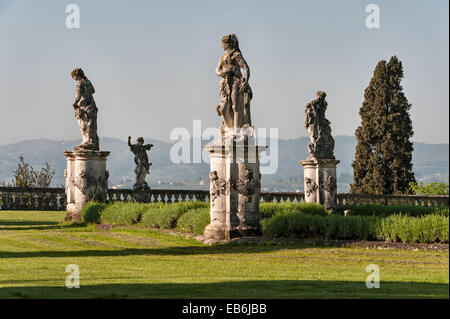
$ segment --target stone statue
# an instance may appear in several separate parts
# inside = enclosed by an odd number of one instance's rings
[[[73,105],[75,113],[75,117],[77,118],[80,128],[82,136],[82,143],[74,148],[75,151],[99,151],[99,139],[97,133],[97,115],[98,109],[92,95],[95,91],[94,87],[84,74],[83,70],[79,68],[72,70],[71,75],[74,80],[78,82],[76,89],[76,96]]]
[[[307,159],[335,159],[334,152],[334,140],[331,134],[330,122],[325,117],[325,112],[327,108],[327,102],[325,101],[326,93],[323,91],[318,91],[315,98],[305,105],[305,128],[307,128],[310,138],[310,142],[308,146],[308,150],[310,155]]]
[[[253,129],[251,125],[250,106],[250,102],[252,98],[252,91],[249,85],[250,70],[240,51],[238,40],[235,34],[230,34],[223,37],[221,41],[222,48],[227,52],[221,58],[216,70],[216,75],[221,77],[220,86],[220,103],[216,109],[219,116],[222,116],[223,120],[220,129],[223,138],[228,132],[231,136],[242,135],[252,135]]]
[[[128,144],[131,150],[135,155],[134,159],[136,166],[134,171],[136,176],[136,182],[133,187],[134,190],[140,189],[144,190],[145,189],[149,189],[149,187],[145,180],[147,174],[149,174],[149,170],[152,163],[150,163],[148,158],[147,153],[153,146],[153,144],[148,144],[144,145],[144,140],[142,136],[137,139],[137,144],[131,144],[131,135],[128,138]]]

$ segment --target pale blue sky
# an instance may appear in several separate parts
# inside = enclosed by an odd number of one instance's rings
[[[218,127],[221,121],[214,110],[219,101],[218,92],[219,79],[214,72],[221,55],[220,39],[224,34],[237,33],[241,50],[251,69],[250,83],[253,89],[252,116],[255,127],[278,128],[280,138],[294,138],[308,135],[304,127],[304,104],[312,98],[317,90],[326,90],[329,105],[327,115],[331,122],[334,135],[352,135],[360,122],[358,112],[363,99],[363,94],[377,62],[396,54],[403,63],[405,76],[403,84],[406,95],[412,105],[411,114],[415,133],[413,141],[433,143],[448,143],[449,139],[449,5],[447,0],[420,1],[416,0],[376,1],[347,0],[313,1],[210,1],[97,1],[78,0],[16,1],[0,0],[0,144],[14,143],[25,139],[48,138],[59,140],[80,138],[80,134],[72,109],[75,83],[70,77],[70,70],[81,66],[96,88],[95,96],[99,110],[99,135],[124,139],[129,135],[151,137],[167,141],[173,127],[185,127],[192,131],[192,119],[202,120],[203,127]],[[79,4],[81,12],[81,29],[65,28],[65,6],[71,3]],[[380,6],[381,29],[365,28],[365,6],[374,2]]]

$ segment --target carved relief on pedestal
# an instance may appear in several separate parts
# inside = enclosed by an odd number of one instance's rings
[[[83,169],[80,174],[73,180],[73,185],[81,190],[90,199],[101,200],[105,200],[105,195],[107,192],[109,174],[106,170],[104,176],[99,176],[98,178],[90,174]],[[91,187],[91,193],[86,191]]]
[[[337,187],[335,178],[331,175],[329,175],[325,170],[324,175],[324,180],[323,187],[325,191],[331,194],[333,194]]]
[[[306,193],[307,197],[309,197],[315,194],[315,193],[318,188],[318,186],[311,178],[305,177],[306,189]]]
[[[260,185],[259,181],[255,180],[253,171],[250,168],[248,169],[245,168],[239,172],[239,177],[232,185],[233,189],[237,190],[239,194],[243,195],[240,201],[248,202],[252,202],[252,196],[254,195],[255,191]]]
[[[225,180],[225,179],[219,177],[217,171],[213,170],[215,171],[211,171],[209,176],[210,178],[210,189],[211,205],[215,207],[215,199],[220,196],[223,195],[227,195],[229,194],[230,186],[230,182]]]
[[[337,188],[336,179],[326,171],[324,173],[322,186],[324,191],[324,205],[325,209],[332,209],[336,208],[336,206],[335,193]]]

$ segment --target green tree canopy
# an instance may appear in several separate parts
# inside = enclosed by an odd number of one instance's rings
[[[355,133],[357,140],[355,159],[352,164],[354,172],[353,183],[350,189],[350,193],[375,194],[397,194],[408,193],[410,182],[416,182],[412,168],[412,159],[413,145],[410,139],[413,134],[412,122],[409,113],[411,106],[404,94],[400,83],[403,76],[402,62],[394,55],[388,62],[382,60],[377,65],[369,85],[366,89],[364,95],[364,101],[359,112],[362,121]]]

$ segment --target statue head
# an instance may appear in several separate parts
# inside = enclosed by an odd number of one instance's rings
[[[224,50],[231,49],[239,49],[239,45],[237,37],[235,34],[229,34],[222,37],[221,43],[222,47]]]
[[[71,75],[74,80],[78,80],[86,78],[82,69],[81,68],[78,68],[74,69],[71,73]]]
[[[317,91],[316,94],[317,97],[321,99],[325,99],[326,95],[327,94],[323,91]]]
[[[140,146],[141,145],[145,142],[144,141],[143,137],[139,137],[138,139],[137,137],[137,142]]]

